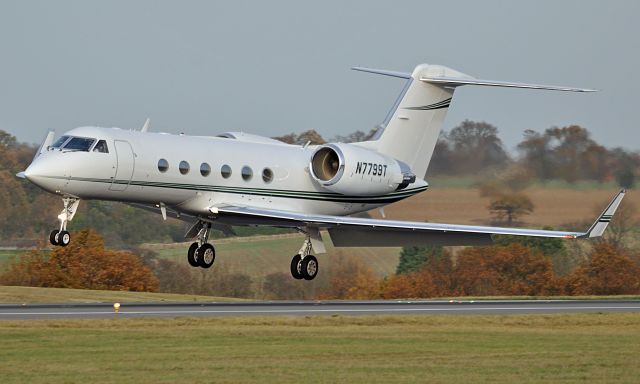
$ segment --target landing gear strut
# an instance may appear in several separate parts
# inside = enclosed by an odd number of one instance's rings
[[[67,230],[67,223],[72,220],[73,216],[74,216],[80,201],[79,199],[71,197],[64,197],[63,200],[64,207],[61,213],[58,217],[60,224],[59,229],[56,229],[51,232],[49,238],[51,244],[58,246],[67,246],[70,242],[71,238],[70,234]]]
[[[187,257],[188,263],[193,267],[210,268],[213,264],[215,260],[215,249],[213,245],[207,242],[211,228],[211,224],[207,223],[202,225],[197,235],[197,241],[191,244],[188,250]]]
[[[309,237],[307,237],[304,242],[298,254],[293,257],[291,263],[291,273],[294,278],[297,279],[313,280],[316,276],[318,272],[319,266],[317,258],[310,254],[312,250],[312,245]]]

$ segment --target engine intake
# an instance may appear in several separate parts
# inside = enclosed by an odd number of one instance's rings
[[[309,168],[313,180],[326,189],[336,193],[365,196],[389,193],[406,187],[415,181],[415,178],[406,165],[376,151],[356,145],[341,143],[332,143],[319,146],[311,156]]]
[[[340,179],[344,170],[344,157],[339,148],[328,145],[318,149],[313,155],[311,161],[311,171],[313,176],[325,186],[332,185]]]

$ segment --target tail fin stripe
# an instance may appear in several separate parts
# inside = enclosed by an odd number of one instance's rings
[[[402,109],[415,110],[428,110],[445,108],[449,107],[451,102],[452,98],[451,98],[432,104],[424,106],[416,107],[406,107]]]

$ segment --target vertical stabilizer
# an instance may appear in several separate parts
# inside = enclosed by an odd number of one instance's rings
[[[421,81],[424,77],[439,77],[470,78],[470,77],[446,67],[437,65],[421,64],[410,74],[361,68],[353,69],[408,79],[407,83],[393,107],[389,112],[374,140],[361,144],[408,164],[417,177],[424,178],[444,121],[447,112],[452,99],[455,87]]]
[[[380,129],[372,141],[357,144],[372,149],[401,161],[410,166],[415,175],[424,178],[456,87],[466,85],[576,92],[592,92],[596,90],[572,87],[522,83],[477,79],[446,67],[438,65],[421,64],[417,66],[411,74],[398,72],[356,67],[355,70],[406,79],[406,85],[382,124]]]

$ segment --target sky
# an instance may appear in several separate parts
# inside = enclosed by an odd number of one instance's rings
[[[401,80],[351,71],[353,65],[409,72],[419,63],[441,64],[478,78],[595,88],[601,91],[587,94],[465,86],[457,90],[443,129],[450,130],[466,118],[495,124],[508,149],[513,150],[526,128],[541,131],[549,127],[579,124],[590,130],[595,140],[606,146],[640,150],[637,113],[640,63],[639,1],[292,1],[59,1],[1,0],[0,5],[0,128],[17,136],[21,142],[39,143],[49,128],[60,134],[77,126],[92,125],[138,130],[149,116],[153,131],[206,135],[237,131],[273,136],[314,129],[327,138],[359,130],[367,131],[382,121],[403,85]]]

